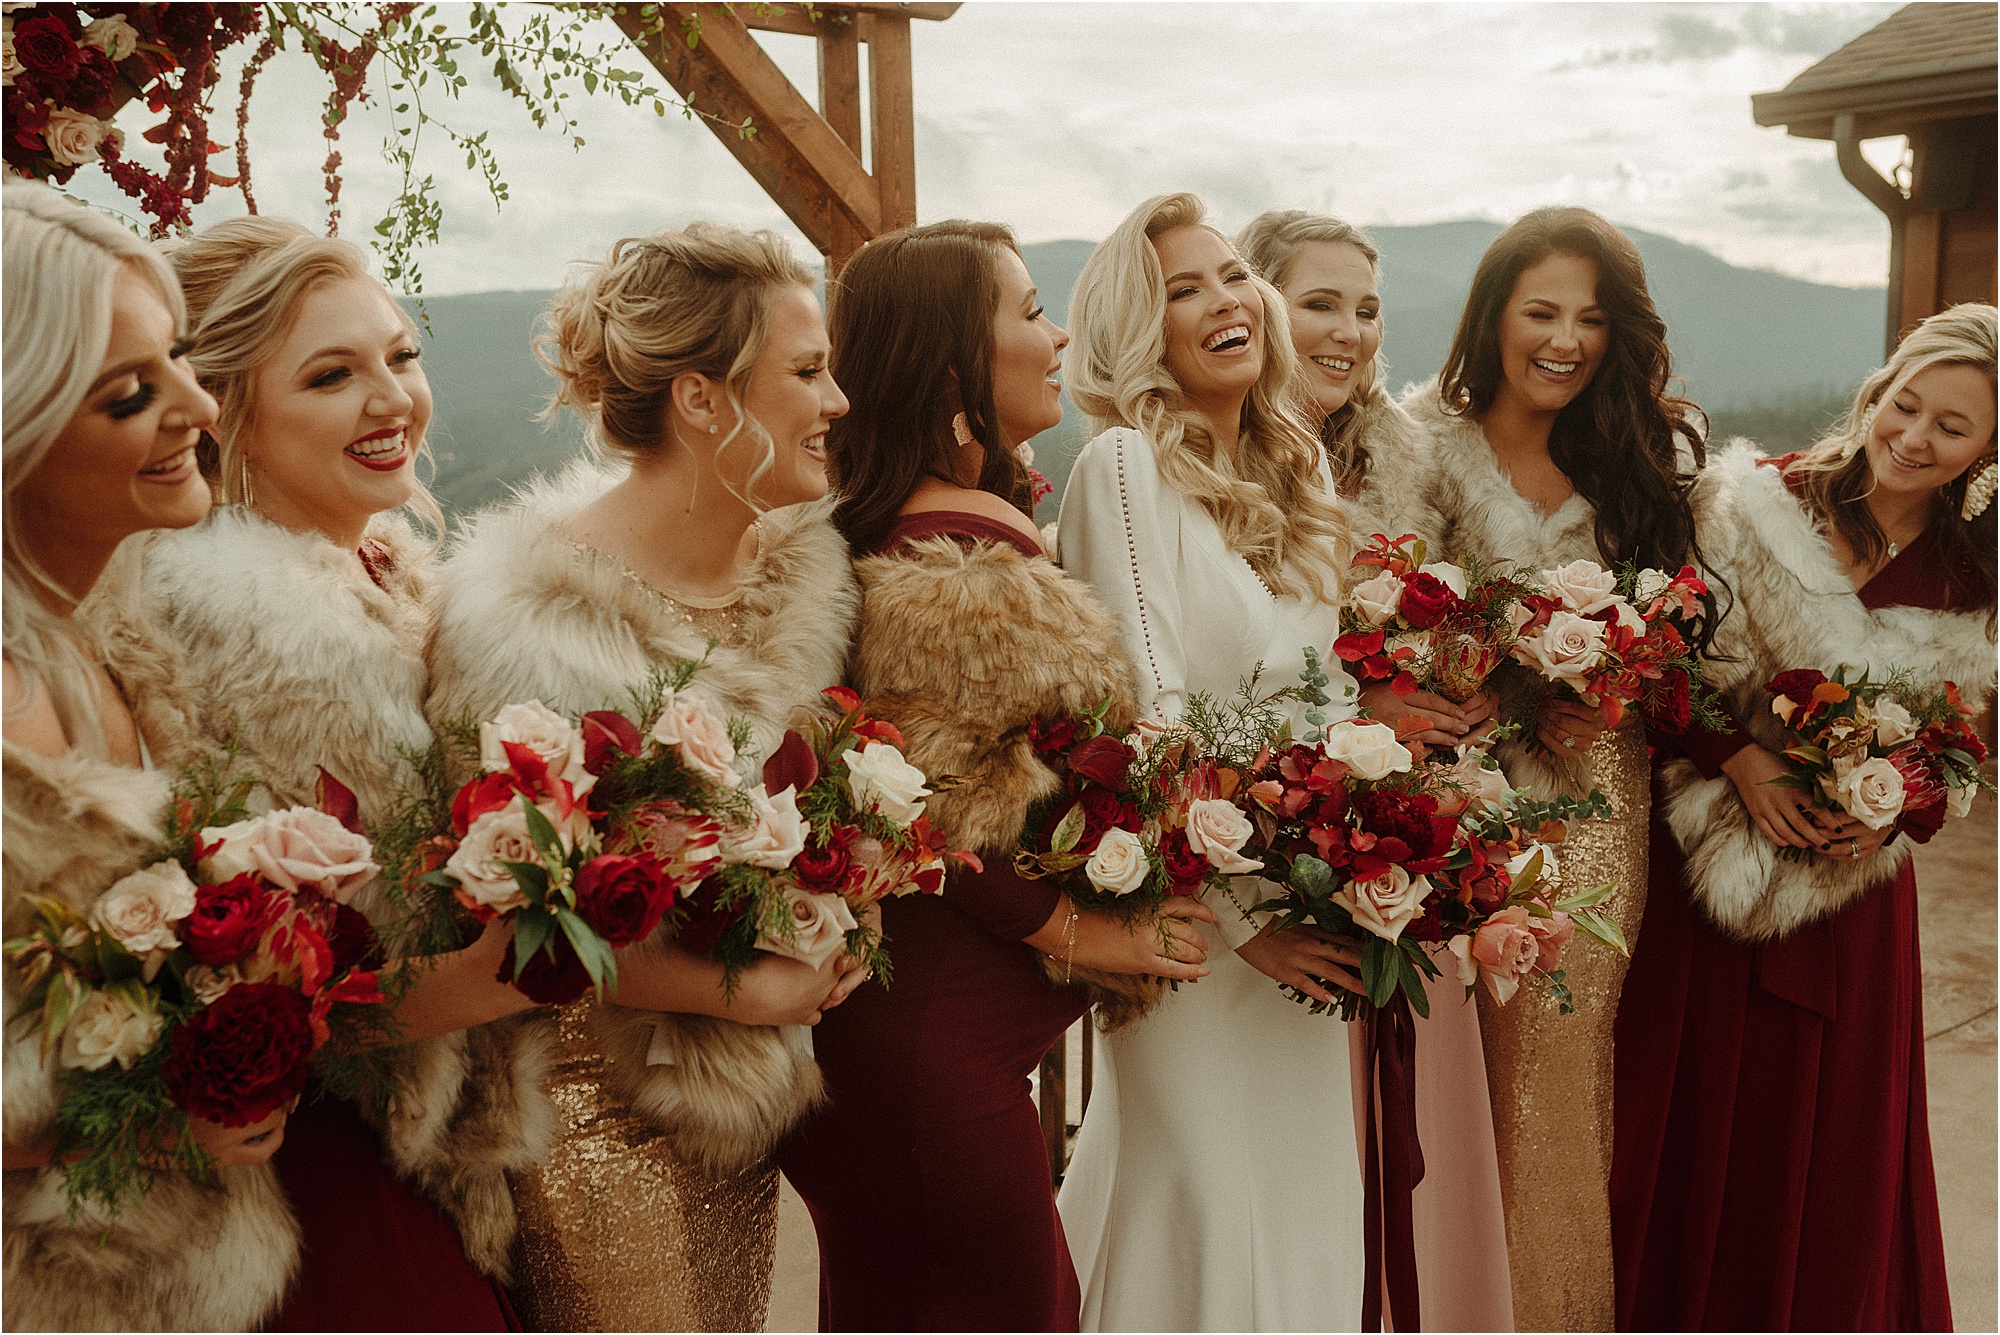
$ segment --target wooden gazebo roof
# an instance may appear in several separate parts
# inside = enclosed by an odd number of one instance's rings
[[[1904,133],[1913,123],[1992,113],[1996,102],[1996,40],[2000,38],[2000,7],[1992,3],[1911,3],[1798,75],[1782,90],[1752,96],[1752,116],[1759,126],[1785,126],[1793,137],[1835,139],[1834,118],[1842,113],[1853,115],[1856,136],[1862,139]]]

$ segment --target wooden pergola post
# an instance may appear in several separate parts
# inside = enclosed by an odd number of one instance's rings
[[[958,4],[853,3],[792,7],[734,7],[709,3],[664,3],[643,7],[624,5],[614,9],[615,20],[680,95],[706,117],[703,121],[826,258],[832,274],[869,239],[916,222],[914,119],[910,24],[912,19],[943,20],[957,10]],[[815,37],[818,49],[818,102],[816,109],[790,82],[750,34],[753,29]],[[860,49],[865,44],[869,55],[868,167],[864,167]]]

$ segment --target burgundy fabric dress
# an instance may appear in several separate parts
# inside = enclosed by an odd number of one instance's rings
[[[1927,1114],[1916,888],[1912,865],[1835,914],[1776,941],[1750,945],[1720,935],[1689,898],[1677,843],[1656,814],[1651,838],[1648,900],[1638,949],[1626,980],[1615,1032],[1615,1146],[1611,1191],[1618,1330],[1950,1330],[1951,1320]],[[1946,573],[1921,540],[1889,563],[1858,593],[1865,607],[1939,607]],[[1750,737],[1734,732],[1654,739],[1664,752],[1685,754],[1709,779]]]
[[[304,1234],[299,1271],[269,1329],[280,1331],[517,1331],[522,1329],[502,1289],[468,1263],[455,1225],[386,1166],[378,1140],[351,1105],[337,1098],[309,1096],[289,1119],[273,1164]]]
[[[893,898],[883,904],[883,926],[894,961],[893,987],[867,982],[814,1028],[814,1045],[829,1097],[781,1149],[778,1162],[813,1214],[820,1249],[821,1331],[1007,1330],[1076,1331],[1081,1293],[1058,1216],[1029,1078],[1044,1054],[1087,1009],[1084,990],[1052,987],[1024,938],[1044,926],[1060,897],[1054,886],[1020,877],[997,862],[982,873],[954,872],[942,895]],[[1012,529],[977,516],[928,511],[900,519],[877,550],[938,533],[1012,544],[1033,556],[1043,555]]]

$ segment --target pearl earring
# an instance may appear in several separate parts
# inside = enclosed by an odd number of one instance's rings
[[[707,429],[709,434],[714,435],[719,434],[720,429],[718,424],[711,424]]]
[[[1969,480],[1961,507],[1961,518],[1970,521],[1983,513],[1995,498],[1996,490],[2000,490],[2000,468],[1994,457],[1990,456],[1975,469]]]

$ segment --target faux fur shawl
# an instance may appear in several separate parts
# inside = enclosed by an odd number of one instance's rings
[[[1356,545],[1365,545],[1372,533],[1381,532],[1393,539],[1412,532],[1430,541],[1438,533],[1439,519],[1426,490],[1433,446],[1429,437],[1396,401],[1384,394],[1365,408],[1360,443],[1368,461],[1360,484],[1350,499],[1357,512],[1353,518]]]
[[[1604,563],[1595,541],[1595,509],[1581,494],[1573,494],[1549,516],[1511,486],[1478,422],[1444,413],[1434,379],[1407,392],[1402,403],[1416,427],[1431,442],[1423,498],[1437,516],[1431,550],[1439,561],[1474,556],[1489,562],[1504,562],[1529,573],[1583,559]],[[1493,751],[1511,782],[1545,798],[1564,793],[1581,796],[1593,786],[1590,765],[1581,757],[1560,757],[1519,740],[1500,743]]]
[[[644,686],[650,667],[675,658],[701,658],[707,638],[674,607],[606,556],[576,547],[561,534],[560,526],[619,479],[614,470],[583,463],[472,521],[439,571],[439,617],[431,648],[431,718],[479,722],[509,703],[536,699],[563,711],[630,707],[629,689]],[[818,1067],[775,1028],[747,1026],[709,1017],[655,1013],[608,1005],[594,1008],[597,1038],[632,1106],[661,1125],[682,1155],[724,1171],[762,1159],[822,1092]],[[767,754],[802,713],[818,707],[820,690],[839,683],[857,601],[847,550],[822,504],[774,512],[764,518],[762,546],[741,603],[743,642],[717,648],[690,690],[751,725],[754,752]],[[645,1065],[656,1034],[671,1044],[671,1063]],[[536,1016],[527,1025],[546,1031],[554,1022]]]
[[[167,1175],[108,1227],[102,1212],[86,1207],[72,1223],[56,1169],[8,1172],[4,1202],[4,1324],[8,1330],[243,1330],[256,1328],[274,1312],[296,1267],[300,1233],[270,1165],[219,1169],[212,1184]],[[48,895],[85,910],[116,880],[155,859],[168,792],[166,777],[73,755],[50,759],[7,744],[0,746],[0,772],[4,772],[4,919],[8,936],[24,930],[33,918],[29,896]],[[52,1131],[59,1069],[39,1056],[40,1036],[12,1023],[6,1029],[4,1131],[9,1144],[32,1145]],[[5,971],[5,1003],[11,1018],[23,997],[19,977],[10,965]]]
[[[936,537],[855,564],[864,596],[851,671],[852,684],[875,712],[901,729],[910,761],[928,774],[962,776],[967,781],[928,800],[933,825],[953,843],[989,857],[1010,859],[1032,807],[1060,790],[1059,778],[1038,758],[1026,732],[1032,719],[1090,710],[1109,700],[1105,723],[1116,734],[1128,729],[1136,713],[1135,677],[1118,627],[1087,588],[1044,558],[1030,558],[1009,545]],[[1158,1000],[1159,981],[1075,969],[1073,977],[1090,985],[1105,1029],[1125,1027]]]
[[[420,780],[404,754],[427,750],[433,737],[425,713],[428,553],[400,515],[377,515],[366,534],[389,552],[379,587],[356,558],[321,535],[284,528],[244,507],[228,505],[191,529],[156,533],[120,549],[124,578],[103,580],[85,610],[105,641],[107,657],[132,698],[157,761],[170,768],[235,741],[244,767],[266,783],[253,800],[278,806],[313,805],[320,766],[355,792],[364,826],[379,826]],[[412,1044],[396,1096],[386,1109],[362,1109],[385,1139],[391,1162],[453,1216],[472,1261],[504,1278],[515,1222],[505,1175],[535,1162],[553,1138],[553,1114],[539,1088],[545,1069],[540,1044],[497,1041],[498,1030],[478,1029],[435,1036]],[[358,895],[354,904],[380,925],[397,911],[376,884]]]
[[[1842,571],[1828,542],[1774,467],[1760,466],[1752,443],[1738,440],[1716,457],[1696,487],[1710,520],[1703,529],[1704,548],[1734,594],[1735,604],[1720,623],[1706,674],[1756,741],[1776,751],[1786,743],[1762,685],[1787,668],[1866,667],[1878,681],[1900,667],[1926,685],[1952,679],[1975,709],[1990,697],[1996,667],[1985,611],[1953,613],[1906,606],[1867,610]],[[1728,777],[1704,780],[1691,762],[1677,759],[1662,770],[1663,809],[1670,829],[1688,859],[1687,876],[1693,895],[1720,930],[1745,941],[1776,938],[1841,909],[1869,888],[1895,875],[1911,855],[1908,839],[1897,839],[1860,861],[1818,857],[1788,859],[1755,827]]]

